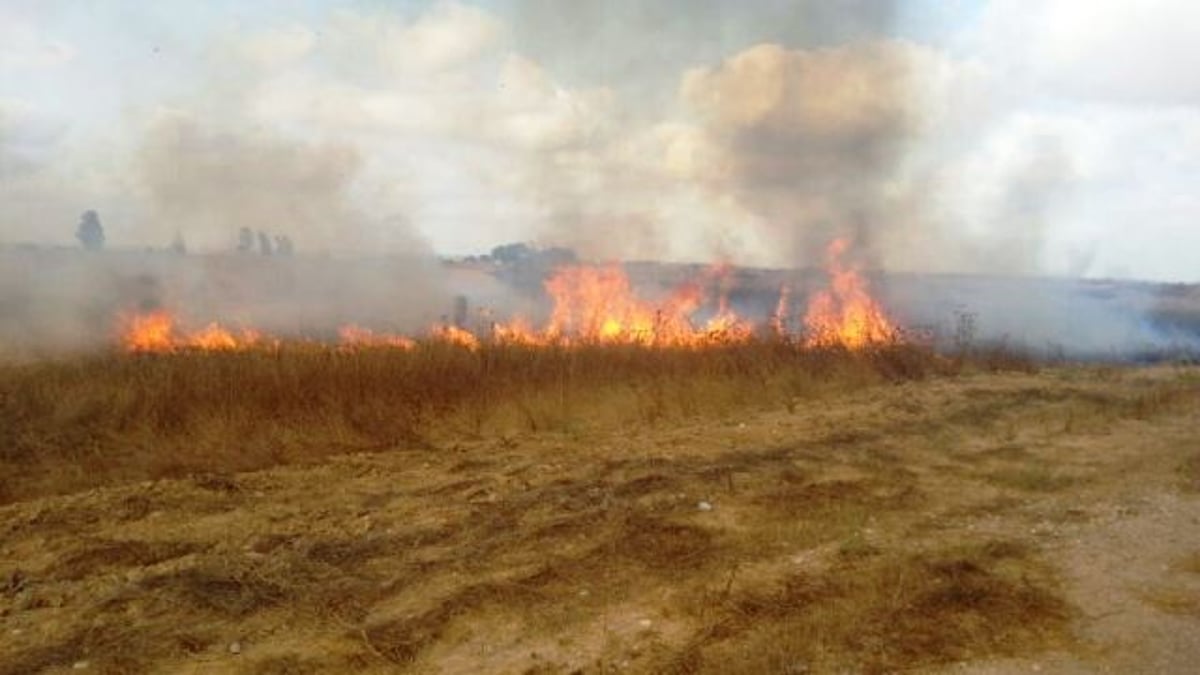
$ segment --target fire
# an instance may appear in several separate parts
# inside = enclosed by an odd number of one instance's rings
[[[868,345],[895,342],[898,338],[898,332],[875,299],[868,293],[868,283],[860,274],[856,266],[847,264],[842,260],[849,247],[847,239],[836,239],[827,247],[827,268],[830,276],[831,288],[820,291],[811,298],[804,320],[807,336],[806,343],[811,346],[843,346],[849,348],[861,348]]]
[[[770,318],[770,326],[774,335],[782,337],[788,335],[788,319],[790,304],[790,299],[791,289],[787,284],[781,286],[778,300],[776,304],[776,308]]]
[[[480,341],[475,335],[468,331],[453,325],[438,325],[433,328],[431,335],[434,340],[460,346],[473,351],[478,350],[480,346]]]
[[[544,344],[544,338],[522,317],[517,317],[509,322],[496,324],[492,328],[492,340],[498,344],[536,346]]]
[[[749,341],[754,335],[754,328],[743,320],[726,306],[723,298],[721,306],[716,315],[705,323],[704,330],[700,337],[702,342],[720,342],[724,343]]]
[[[656,315],[654,307],[638,299],[633,292],[628,278],[620,267],[612,265],[605,267],[574,266],[562,268],[544,283],[546,290],[555,303],[545,334],[550,340],[559,339],[606,343],[651,343],[655,335]]]
[[[170,351],[173,347],[172,337],[174,320],[170,314],[164,311],[157,311],[142,315],[134,315],[127,318],[125,328],[122,335],[122,342],[127,350],[139,352]]]
[[[717,313],[702,327],[696,327],[693,317],[706,301],[702,283],[690,282],[677,287],[662,302],[654,303],[637,297],[626,274],[618,265],[602,267],[564,267],[544,283],[554,305],[550,320],[541,337],[542,342],[619,344],[653,346],[700,346],[717,342],[750,339],[754,329],[729,308],[723,291]],[[727,268],[712,269],[707,276],[723,280],[728,274]]]
[[[122,343],[129,352],[168,352],[186,349],[205,351],[241,349],[255,345],[262,339],[258,331],[244,330],[235,334],[214,322],[195,332],[185,332],[178,328],[175,318],[167,311],[157,310],[144,314],[137,314],[126,317],[124,330],[122,334]]]
[[[347,348],[366,347],[391,347],[403,349],[411,349],[416,346],[416,342],[408,337],[401,335],[378,333],[366,328],[361,327],[355,324],[349,324],[338,329],[340,345]]]
[[[789,328],[791,289],[782,285],[775,309],[761,328],[739,315],[730,305],[728,294],[733,278],[729,267],[715,266],[698,278],[678,286],[657,302],[638,296],[624,269],[617,265],[560,267],[543,285],[553,305],[548,320],[540,329],[521,317],[491,325],[490,332],[477,333],[452,324],[434,325],[426,333],[428,342],[444,343],[476,352],[484,342],[531,347],[618,344],[652,347],[696,348],[750,342],[760,335],[801,347],[840,346],[854,349],[898,340],[898,332],[876,300],[868,292],[867,283],[855,266],[844,261],[850,243],[840,238],[828,246],[827,259],[830,287],[812,295],[803,319],[804,335],[795,335]],[[181,350],[233,350],[280,342],[248,329],[235,333],[214,322],[196,331],[184,331],[170,313],[161,310],[124,317],[121,343],[130,352],[169,352]],[[378,347],[413,350],[423,343],[406,335],[378,332],[352,323],[338,329],[338,345],[343,349]]]

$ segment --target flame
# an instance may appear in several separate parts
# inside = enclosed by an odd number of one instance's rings
[[[127,315],[124,321],[125,325],[121,340],[126,349],[133,352],[161,353],[187,349],[207,351],[244,349],[257,344],[262,340],[261,334],[252,330],[243,330],[235,334],[214,322],[195,332],[184,332],[178,328],[175,316],[164,310],[157,310],[144,314]]]
[[[173,334],[174,318],[166,311],[158,310],[145,314],[128,316],[125,320],[125,326],[122,336],[122,342],[127,350],[137,352],[154,352],[171,351],[174,347]]]
[[[493,324],[490,333],[482,336],[450,323],[436,325],[427,330],[428,341],[478,350],[484,342],[535,347],[598,344],[696,348],[753,341],[760,329],[733,311],[728,297],[733,278],[729,266],[714,266],[698,278],[678,286],[656,303],[637,296],[625,271],[619,265],[597,266],[578,265],[561,267],[543,283],[553,305],[548,321],[539,329],[521,317]],[[828,245],[827,258],[830,286],[812,296],[803,318],[804,337],[794,336],[789,330],[791,291],[787,285],[781,286],[778,302],[761,333],[795,346],[841,346],[854,349],[898,339],[898,331],[868,291],[867,284],[856,267],[843,261],[850,242],[839,238]],[[235,333],[214,322],[192,332],[184,331],[171,313],[162,310],[123,316],[121,344],[131,352],[169,352],[181,350],[236,350],[280,342],[249,329]],[[405,335],[378,332],[352,323],[338,329],[339,348],[386,347],[410,350],[420,347],[420,341]],[[710,313],[706,321],[697,321],[696,314],[707,307]],[[707,293],[716,285],[715,301]]]
[[[785,284],[780,287],[779,296],[774,313],[770,316],[770,327],[775,335],[781,337],[786,337],[788,333],[788,318],[790,307],[790,298],[791,290],[789,286]]]
[[[807,335],[806,343],[811,346],[841,346],[854,349],[881,343],[896,342],[899,334],[882,308],[869,294],[867,281],[861,276],[856,266],[846,264],[842,259],[850,245],[847,239],[834,239],[827,248],[827,266],[832,287],[820,291],[811,299],[804,319]]]
[[[494,324],[492,328],[492,340],[499,344],[533,346],[545,345],[545,340],[537,331],[531,327],[527,320],[522,317],[516,317],[509,322]]]
[[[545,289],[555,304],[550,320],[542,336],[543,341],[571,343],[632,344],[650,346],[695,346],[734,339],[748,339],[753,333],[752,327],[731,310],[723,292],[717,314],[699,329],[691,319],[704,303],[705,296],[701,282],[690,282],[677,287],[660,303],[647,302],[636,295],[625,272],[615,264],[604,267],[575,266],[562,268],[545,282]],[[727,268],[715,268],[706,275],[723,279],[727,276]]]
[[[353,324],[341,326],[338,331],[340,343],[344,348],[351,349],[361,347],[391,347],[403,349],[411,349],[416,346],[416,342],[407,336],[383,333],[377,333],[369,329]]]
[[[472,351],[478,350],[480,346],[480,341],[475,335],[468,331],[453,325],[438,325],[433,327],[431,335],[434,340],[460,346],[468,349]]]

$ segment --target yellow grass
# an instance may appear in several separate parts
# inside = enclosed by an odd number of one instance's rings
[[[0,368],[0,501],[80,489],[116,481],[181,476],[196,472],[245,470],[346,452],[432,446],[448,441],[551,430],[567,431],[634,424],[649,425],[689,417],[729,415],[747,407],[788,406],[831,390],[921,378],[950,371],[954,365],[921,348],[897,345],[859,351],[798,349],[792,345],[768,342],[702,349],[650,349],[628,346],[552,348],[488,345],[476,352],[436,341],[411,351],[377,347],[346,351],[312,345],[293,345],[267,350],[133,355],[113,354]]]
[[[1115,598],[1123,586],[1083,588],[1063,552],[1082,541],[1108,542],[1103,528],[1135,512],[1189,522],[1190,478],[1200,403],[1200,378],[1188,369],[1034,368],[1015,356],[957,363],[914,347],[813,351],[763,343],[701,352],[601,347],[543,351],[491,346],[474,352],[433,344],[412,352],[375,350],[346,353],[310,347],[247,353],[101,357],[0,369],[5,505],[0,505],[0,612],[8,632],[0,645],[0,674],[66,670],[83,661],[96,672],[204,672],[799,673],[934,671],[971,661],[1009,658],[1020,673],[1051,652],[1082,663],[1075,671],[1104,670],[1115,648],[1090,642],[1084,628],[1111,616],[1134,627],[1158,615],[1175,622],[1192,616],[1195,548],[1179,528],[1179,541],[1083,550],[1079,560],[1117,560],[1128,575],[1129,604],[1081,612],[1079,601]],[[1176,546],[1161,552],[1133,576],[1140,547]],[[1142,507],[1158,494],[1171,496],[1170,509]],[[1140,590],[1176,588],[1170,596]]]

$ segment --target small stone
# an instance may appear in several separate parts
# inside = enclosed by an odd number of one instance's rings
[[[700,501],[697,505],[698,510],[707,512],[713,510],[713,506],[710,502],[706,501]]]
[[[653,622],[649,619],[642,619],[638,622],[640,627],[645,628],[650,628]]]
[[[77,670],[87,670],[90,666],[90,662],[86,660],[82,660],[76,662],[72,664],[72,669]]]
[[[228,650],[232,654],[240,654],[242,651],[242,646],[239,641],[235,641],[229,644]]]

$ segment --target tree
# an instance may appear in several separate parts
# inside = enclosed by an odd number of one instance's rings
[[[255,244],[255,236],[251,229],[247,227],[243,227],[239,229],[238,238],[237,251],[243,253],[251,253]]]
[[[261,255],[266,256],[272,255],[272,245],[270,237],[264,231],[259,231],[258,235],[259,251]]]
[[[572,249],[564,247],[551,247],[540,252],[540,256],[544,264],[551,267],[556,266],[567,265],[576,263],[578,259],[576,252]]]
[[[494,247],[491,252],[492,258],[501,263],[516,263],[526,259],[532,255],[534,251],[526,244],[522,243],[513,243]]]
[[[88,210],[83,213],[75,235],[85,250],[94,251],[102,249],[105,242],[105,235],[96,210]]]

